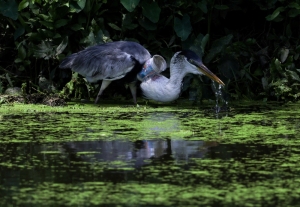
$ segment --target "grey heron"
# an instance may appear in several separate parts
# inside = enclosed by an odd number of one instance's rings
[[[151,74],[165,70],[166,66],[165,60],[160,55],[155,55],[151,58],[150,53],[142,46],[136,42],[124,41],[117,41],[115,42],[106,43],[89,47],[79,52],[70,55],[63,60],[59,66],[61,68],[70,68],[75,72],[77,72],[86,78],[88,82],[94,83],[102,79],[102,84],[96,99],[94,103],[97,103],[101,95],[111,82],[120,79],[124,79],[128,84],[132,94],[134,103],[136,104],[136,86],[137,74],[140,73],[140,77],[144,78]],[[143,69],[143,67],[146,62],[149,67]]]
[[[69,56],[62,61],[59,67],[62,68],[70,68],[74,71],[82,75],[90,82],[96,82],[103,79],[101,87],[96,99],[95,103],[97,103],[105,88],[114,80],[123,78],[128,82],[133,98],[134,103],[136,104],[136,79],[140,80],[141,82],[140,86],[145,98],[161,102],[169,102],[178,98],[181,91],[182,81],[185,75],[189,73],[200,75],[205,75],[222,85],[226,85],[203,64],[201,59],[197,54],[190,50],[185,50],[175,53],[171,60],[170,67],[170,79],[158,73],[166,69],[166,62],[161,56],[156,55],[151,58],[150,53],[138,43],[125,41],[118,41],[89,47],[84,50]]]
[[[169,102],[174,100],[178,98],[180,94],[181,90],[182,82],[183,78],[189,73],[200,75],[205,75],[214,81],[224,86],[225,84],[213,73],[203,64],[201,58],[194,52],[190,50],[185,50],[175,53],[171,60],[170,65],[170,80],[164,76],[160,74],[156,74],[149,77],[142,81],[140,86],[142,90],[144,96],[149,99],[161,102]]]

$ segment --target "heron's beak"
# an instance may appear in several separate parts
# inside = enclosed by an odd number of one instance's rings
[[[214,81],[215,81],[220,84],[224,86],[225,84],[213,73],[201,62],[202,63],[198,63],[198,60],[197,62],[192,60],[192,63],[197,67],[199,71]]]

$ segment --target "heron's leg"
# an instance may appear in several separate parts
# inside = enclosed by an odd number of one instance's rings
[[[136,82],[133,82],[129,84],[129,86],[131,93],[133,97],[133,100],[134,104],[137,104],[136,95],[137,87],[136,86]]]
[[[95,104],[97,104],[100,97],[103,92],[112,81],[108,80],[103,80],[102,83],[101,87],[95,101]]]

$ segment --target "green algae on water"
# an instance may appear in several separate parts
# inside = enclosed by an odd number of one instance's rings
[[[240,103],[235,105],[231,111],[218,114],[218,120],[210,107],[186,106],[178,104],[170,105],[148,105],[137,107],[104,103],[98,106],[90,104],[73,104],[63,107],[55,107],[17,104],[9,105],[2,104],[0,108],[0,129],[1,133],[0,144],[0,206],[123,206],[299,206],[300,145],[299,140],[300,117],[299,104],[289,104],[281,106],[255,103]]]

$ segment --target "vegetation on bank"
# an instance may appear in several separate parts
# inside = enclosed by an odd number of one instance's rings
[[[300,69],[299,64],[300,45],[299,41],[300,33],[299,26],[300,0],[258,0],[242,1],[230,0],[225,2],[218,0],[185,1],[181,0],[166,0],[162,1],[142,0],[99,1],[93,0],[0,0],[0,94],[10,87],[22,87],[22,92],[33,93],[41,91],[49,93],[59,93],[71,97],[94,97],[94,87],[81,78],[67,70],[60,70],[58,66],[60,61],[67,55],[78,51],[88,46],[119,40],[131,40],[140,42],[153,54],[161,54],[168,62],[176,51],[189,48],[201,55],[205,64],[222,79],[226,85],[224,89],[228,99],[293,100],[299,100]],[[186,79],[183,96],[188,96],[188,92],[197,89],[198,99],[203,99],[212,95],[209,79],[192,76]],[[120,93],[120,89],[116,90],[114,86],[108,94]]]

